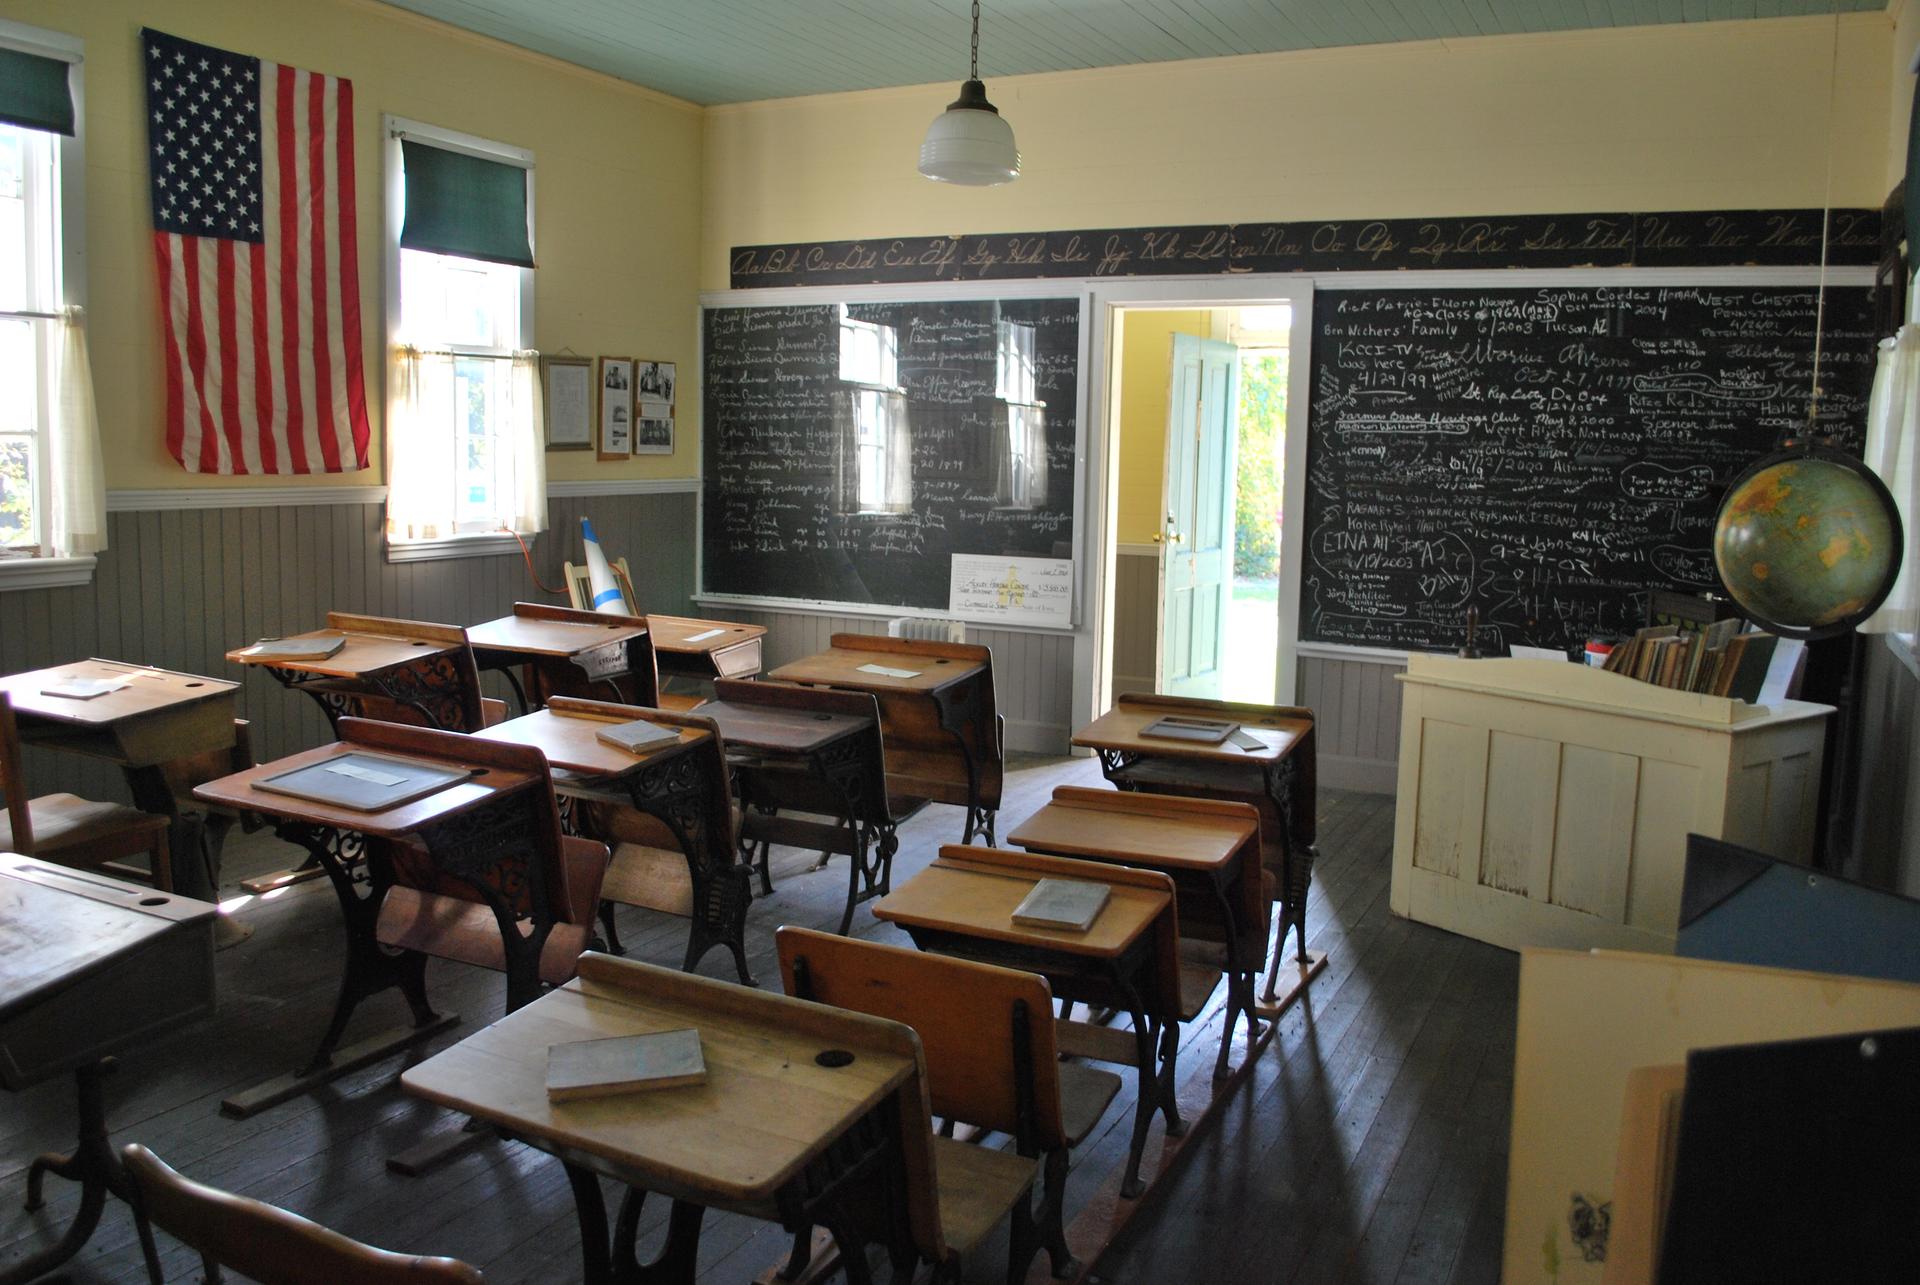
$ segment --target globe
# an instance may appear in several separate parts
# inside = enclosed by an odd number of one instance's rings
[[[1733,484],[1723,501],[1714,532],[1714,556],[1719,575],[1734,602],[1749,618],[1782,633],[1813,637],[1841,631],[1865,618],[1883,601],[1900,566],[1900,523],[1889,494],[1869,469],[1845,456],[1823,453],[1782,455],[1762,461]]]

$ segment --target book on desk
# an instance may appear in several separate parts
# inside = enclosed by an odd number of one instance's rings
[[[316,660],[329,658],[339,653],[346,644],[346,635],[338,633],[308,637],[274,638],[262,639],[244,650],[244,655],[264,659],[300,660]]]
[[[682,1028],[657,1032],[570,1042],[549,1046],[545,1085],[549,1101],[573,1101],[679,1087],[706,1081],[706,1070],[698,1029]]]
[[[596,731],[596,738],[599,742],[631,754],[643,754],[668,743],[677,742],[679,734],[676,729],[659,725],[647,720],[633,720],[628,722],[601,726]]]
[[[1024,926],[1084,932],[1090,928],[1111,897],[1111,886],[1100,882],[1043,878],[1034,883],[1032,890],[1011,914],[1012,923]]]

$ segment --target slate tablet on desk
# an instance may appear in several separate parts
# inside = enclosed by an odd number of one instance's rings
[[[469,778],[467,771],[355,751],[256,782],[259,789],[360,811],[374,812],[409,802]]]
[[[1228,721],[1204,719],[1174,715],[1167,715],[1141,729],[1140,736],[1207,744],[1220,744],[1239,730],[1239,725]]]

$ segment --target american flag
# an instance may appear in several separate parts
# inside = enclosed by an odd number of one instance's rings
[[[155,246],[165,349],[168,449],[187,470],[200,473],[255,474],[334,472],[367,468],[369,429],[363,382],[355,213],[351,82],[243,56],[145,29],[144,38]]]

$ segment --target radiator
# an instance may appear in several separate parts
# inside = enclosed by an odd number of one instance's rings
[[[958,643],[965,643],[966,625],[962,620],[932,619],[914,617],[892,618],[887,624],[887,637]]]

